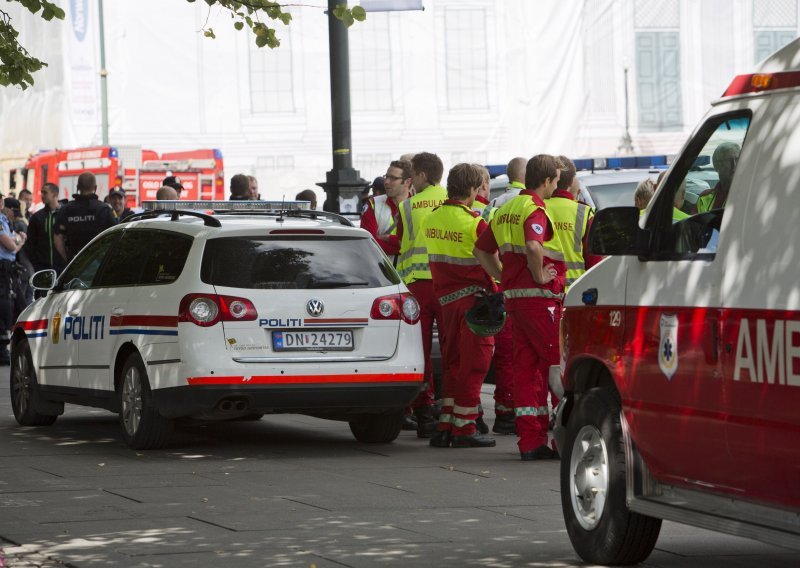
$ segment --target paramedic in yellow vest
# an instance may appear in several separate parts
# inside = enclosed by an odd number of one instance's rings
[[[441,307],[444,324],[439,333],[442,348],[444,375],[442,387],[442,405],[437,431],[429,445],[436,447],[495,447],[495,440],[480,433],[475,425],[479,415],[481,386],[490,366],[494,344],[494,337],[480,337],[470,330],[465,320],[465,314],[474,306],[476,293],[496,291],[496,286],[473,255],[473,248],[480,234],[488,228],[488,224],[471,208],[483,184],[483,166],[463,163],[451,168],[447,180],[448,199],[428,216],[424,223],[424,229],[434,292]]]
[[[558,328],[561,315],[566,269],[551,223],[546,213],[546,201],[556,188],[562,164],[554,155],[538,155],[531,158],[526,168],[526,189],[499,209],[492,220],[489,231],[485,231],[478,239],[474,253],[486,271],[494,278],[500,278],[505,298],[505,307],[513,322],[514,360],[514,402],[519,451],[522,461],[557,458],[558,454],[548,446],[549,409],[547,380],[550,366],[559,364]]]
[[[441,307],[434,292],[423,227],[426,217],[447,199],[447,191],[439,185],[443,174],[443,163],[437,155],[427,152],[422,152],[414,155],[412,159],[412,186],[417,192],[401,204],[397,227],[397,235],[401,243],[397,265],[397,270],[404,282],[420,304],[423,348],[425,361],[425,388],[412,404],[417,421],[417,435],[421,438],[430,438],[436,430],[436,423],[433,417],[434,391],[433,376],[430,356],[434,321],[436,321],[440,332],[440,347],[444,349],[443,340]]]
[[[488,209],[495,209],[500,207],[508,201],[519,195],[520,191],[525,190],[525,172],[528,159],[521,157],[516,157],[509,161],[506,171],[508,179],[508,185],[505,191],[498,197],[490,201]]]
[[[725,206],[741,149],[739,145],[731,142],[726,142],[719,145],[714,151],[712,155],[712,164],[719,176],[719,181],[714,188],[704,191],[698,198],[696,205],[697,214],[721,208]]]
[[[675,195],[672,214],[672,222],[674,223],[687,218],[691,216],[683,211],[685,200],[686,180],[684,179],[681,183]],[[655,188],[657,192],[668,170],[663,170],[656,179]]]
[[[553,224],[555,238],[559,241],[566,265],[566,274],[565,291],[590,267],[600,259],[596,257],[589,257],[588,262],[584,254],[589,230],[593,213],[589,206],[577,201],[577,197],[580,187],[574,163],[564,155],[558,157],[564,166],[561,171],[557,187],[550,199],[547,200],[547,214]]]
[[[400,242],[397,236],[397,220],[400,204],[408,198],[411,186],[411,162],[397,160],[391,162],[383,179],[385,194],[371,197],[366,202],[362,213],[360,226],[372,235],[387,255],[395,262],[400,248]]]

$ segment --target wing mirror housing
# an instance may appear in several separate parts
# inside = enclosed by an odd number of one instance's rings
[[[54,288],[57,278],[57,274],[55,270],[51,269],[45,269],[47,270],[42,270],[35,273],[31,276],[29,281],[31,286],[36,290],[44,290],[48,291]]]
[[[636,256],[643,257],[647,256],[649,245],[649,231],[639,228],[640,212],[636,207],[612,207],[600,210],[594,215],[588,240],[588,249],[591,254],[606,256]]]

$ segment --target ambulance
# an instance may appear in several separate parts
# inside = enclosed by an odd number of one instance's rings
[[[590,236],[589,250],[608,257],[576,281],[565,298],[561,334],[561,363],[550,371],[550,385],[560,397],[554,435],[561,457],[561,497],[567,532],[578,555],[587,562],[608,565],[636,563],[646,559],[655,546],[663,519],[800,549],[800,383],[800,40],[796,40],[761,63],[754,73],[736,77],[702,121],[675,160],[643,216],[633,207],[611,207],[597,211]],[[694,215],[676,216],[689,178],[696,172],[713,168],[712,185],[698,196]]]

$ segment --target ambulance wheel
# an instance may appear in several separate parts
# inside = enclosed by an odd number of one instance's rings
[[[120,421],[124,441],[131,449],[157,449],[162,447],[167,443],[173,427],[173,422],[161,416],[153,405],[151,392],[145,366],[139,353],[133,353],[128,356],[123,366],[119,391],[120,399]]]
[[[391,443],[397,438],[402,428],[403,410],[401,409],[378,414],[363,414],[350,418],[349,423],[350,429],[357,441],[364,443]]]
[[[609,389],[593,388],[579,398],[569,420],[564,451],[561,458],[561,501],[568,535],[577,554],[588,563],[608,565],[626,565],[639,563],[649,556],[657,542],[662,520],[631,512],[626,505],[626,478],[625,455],[621,421],[621,404],[617,393]]]
[[[12,348],[11,361],[10,394],[13,413],[18,424],[25,426],[48,426],[53,424],[59,415],[39,414],[37,406],[39,396],[38,385],[30,348],[27,341],[20,341]]]

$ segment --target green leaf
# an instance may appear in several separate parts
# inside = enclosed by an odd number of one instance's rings
[[[345,14],[349,12],[345,3],[337,5],[334,9],[333,14],[335,18],[342,20]]]
[[[234,27],[237,31],[241,31],[243,29],[244,25],[244,23],[240,21],[238,21],[234,23]]]
[[[258,47],[261,48],[266,46],[268,42],[268,37],[265,35],[256,35],[255,42]]]
[[[362,6],[358,5],[352,8],[351,13],[354,19],[360,22],[365,21],[367,16],[366,10]]]
[[[289,25],[292,20],[292,14],[290,13],[284,12],[280,15],[280,19],[284,25]]]
[[[212,39],[216,39],[214,38],[216,37],[212,28],[208,28],[208,29],[204,31],[204,36]]]

